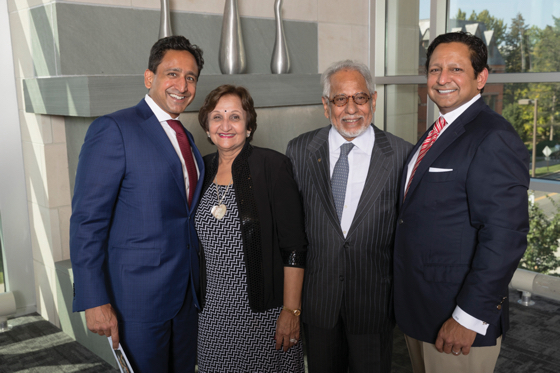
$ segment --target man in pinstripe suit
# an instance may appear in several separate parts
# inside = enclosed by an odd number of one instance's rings
[[[331,125],[299,136],[288,143],[287,154],[293,163],[294,175],[304,202],[306,227],[309,243],[303,297],[302,316],[307,347],[309,372],[383,372],[389,372],[391,367],[392,335],[394,324],[392,300],[392,251],[397,214],[398,189],[403,167],[412,145],[397,137],[382,131],[372,124],[377,95],[371,74],[365,65],[348,60],[333,64],[322,75],[324,111]]]

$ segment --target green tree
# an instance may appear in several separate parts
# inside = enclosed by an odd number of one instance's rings
[[[560,19],[553,16],[554,22],[554,26],[546,26],[544,30],[538,29],[534,31],[536,41],[535,44],[533,56],[534,61],[533,71],[538,72],[556,72],[560,71]]]
[[[556,257],[555,253],[558,249],[559,245],[560,231],[560,208],[555,201],[550,198],[549,199],[556,209],[555,215],[550,218],[546,216],[541,208],[536,204],[529,203],[529,220],[530,224],[529,231],[527,238],[528,242],[527,249],[519,264],[519,268],[523,268],[528,270],[545,274],[549,274],[560,266],[560,259]]]
[[[462,11],[459,7],[457,15],[456,14],[455,19],[460,20],[466,20],[466,12],[462,12]]]
[[[490,15],[488,10],[483,10],[477,14],[474,10],[469,17],[469,21],[474,21],[482,23],[486,26],[486,30],[490,30],[494,31],[494,35],[495,41],[497,46],[501,45],[505,38],[507,30],[507,25],[505,24],[503,19],[499,19],[495,17]]]
[[[502,114],[507,121],[511,123],[514,128],[519,135],[522,141],[525,142],[529,140],[529,135],[525,129],[525,121],[523,117],[524,112],[523,108],[515,103],[510,103],[505,105],[503,109]]]
[[[516,17],[512,19],[511,25],[509,26],[509,30],[505,37],[504,45],[499,49],[506,63],[506,72],[526,72],[529,70],[530,62],[530,52],[531,48],[530,43],[530,33],[528,32],[529,28],[525,23],[524,19],[519,12]]]

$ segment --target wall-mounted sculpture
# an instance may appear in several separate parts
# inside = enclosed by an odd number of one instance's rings
[[[169,0],[161,0],[160,26],[158,39],[164,38],[172,35],[170,19],[170,15]]]
[[[282,18],[281,11],[282,4],[283,0],[275,0],[275,6],[276,36],[272,55],[271,64],[271,72],[274,74],[282,74],[289,73],[290,69],[290,59],[285,37]]]
[[[246,58],[240,23],[237,0],[226,0],[224,11],[219,53],[219,64],[222,74],[240,74],[245,72],[246,66]]]

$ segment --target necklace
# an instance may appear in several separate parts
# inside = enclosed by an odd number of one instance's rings
[[[225,204],[221,204],[226,195],[228,190],[232,183],[232,179],[231,179],[222,197],[219,196],[218,184],[216,184],[214,180],[215,185],[216,185],[216,189],[218,204],[212,207],[211,212],[211,213],[216,219],[221,220],[224,216],[226,214],[227,208]]]

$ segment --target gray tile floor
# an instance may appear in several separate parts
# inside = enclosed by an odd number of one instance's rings
[[[62,372],[110,373],[119,372],[37,314],[32,314],[9,320],[14,329],[5,333],[0,333],[0,373],[55,373]],[[517,304],[518,293],[513,290],[510,294],[510,309],[511,328],[503,342],[502,348],[495,372],[500,373],[560,373],[560,302],[551,301],[543,298],[535,297],[536,304],[530,308]],[[396,328],[395,333],[393,360],[393,373],[408,373],[412,372],[402,332]]]
[[[71,372],[100,373],[120,372],[111,366],[47,321],[37,314],[32,314],[9,320],[9,324],[13,326],[12,330],[0,334],[0,373],[48,373]]]

